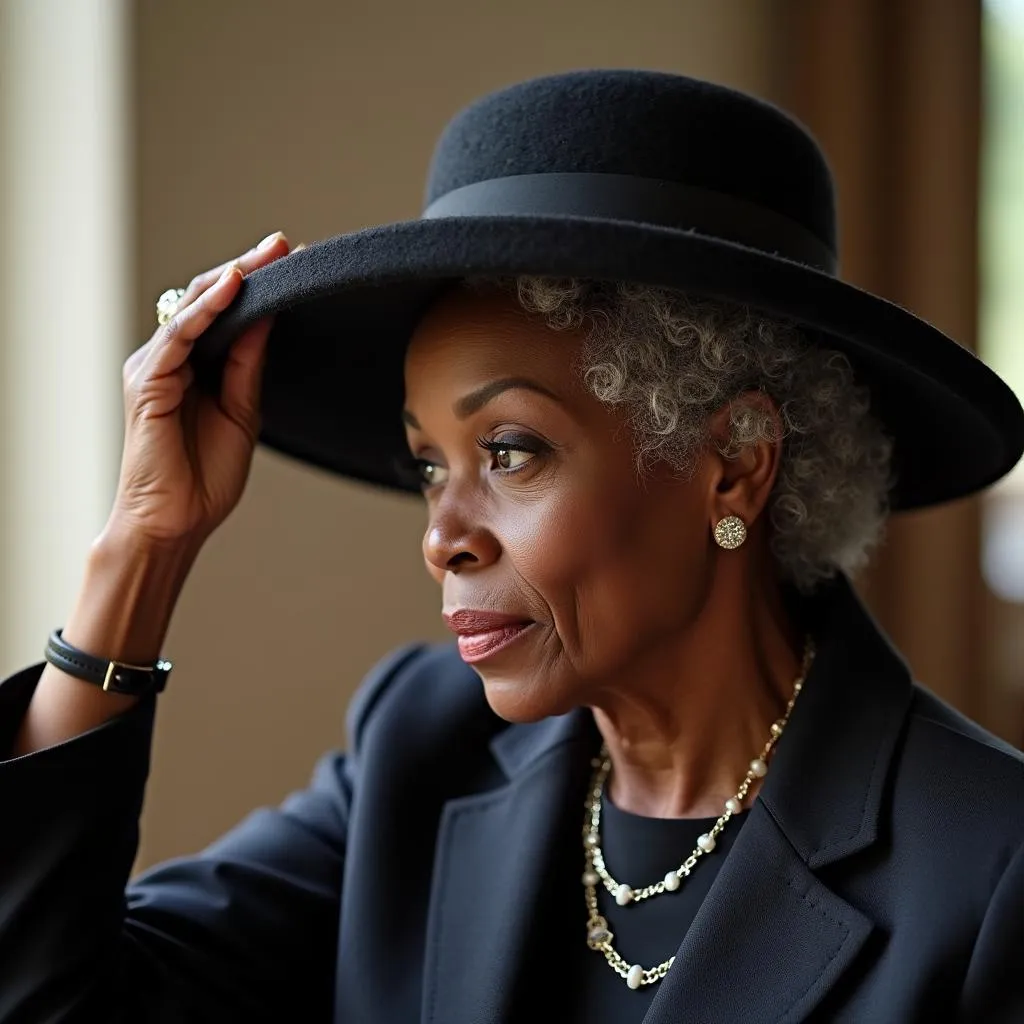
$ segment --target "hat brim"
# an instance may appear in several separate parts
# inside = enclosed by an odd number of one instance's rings
[[[801,323],[822,343],[847,354],[861,383],[869,387],[873,411],[894,442],[893,510],[920,508],[971,494],[1004,476],[1024,452],[1024,411],[1008,385],[972,353],[908,311],[824,273],[780,257],[688,231],[605,219],[504,216],[426,219],[400,222],[324,239],[247,275],[235,300],[199,339],[193,356],[201,386],[215,389],[229,344],[258,319],[275,314],[263,384],[261,442],[275,450],[337,474],[394,489],[414,491],[400,415],[403,397],[402,364],[407,341],[427,304],[448,282],[469,276],[522,274],[636,281],[733,301]]]

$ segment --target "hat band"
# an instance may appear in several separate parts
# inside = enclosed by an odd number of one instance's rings
[[[834,275],[837,268],[836,255],[807,229],[791,219],[759,205],[718,192],[670,181],[607,173],[544,173],[517,175],[480,181],[452,190],[430,203],[422,215],[423,219],[468,216],[536,216],[591,217],[637,222],[697,232],[789,259]]]

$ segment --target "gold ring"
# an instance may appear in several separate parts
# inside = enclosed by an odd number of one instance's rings
[[[165,325],[174,315],[177,311],[178,305],[185,293],[185,288],[174,288],[166,291],[160,295],[156,303],[157,315],[157,321],[160,326]]]

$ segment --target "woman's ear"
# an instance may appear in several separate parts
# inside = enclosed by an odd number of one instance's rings
[[[741,394],[714,413],[710,423],[711,442],[706,457],[712,463],[711,483],[714,490],[709,495],[709,510],[712,530],[718,521],[728,516],[738,516],[748,528],[763,512],[775,483],[781,455],[783,432],[783,422],[778,406],[770,396],[761,391],[751,390]]]

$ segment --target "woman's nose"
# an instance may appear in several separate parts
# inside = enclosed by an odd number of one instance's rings
[[[429,524],[423,539],[424,556],[430,566],[439,571],[458,571],[464,568],[480,568],[494,563],[500,555],[500,545],[492,532],[481,524],[470,522],[450,507],[446,509],[439,508]]]

